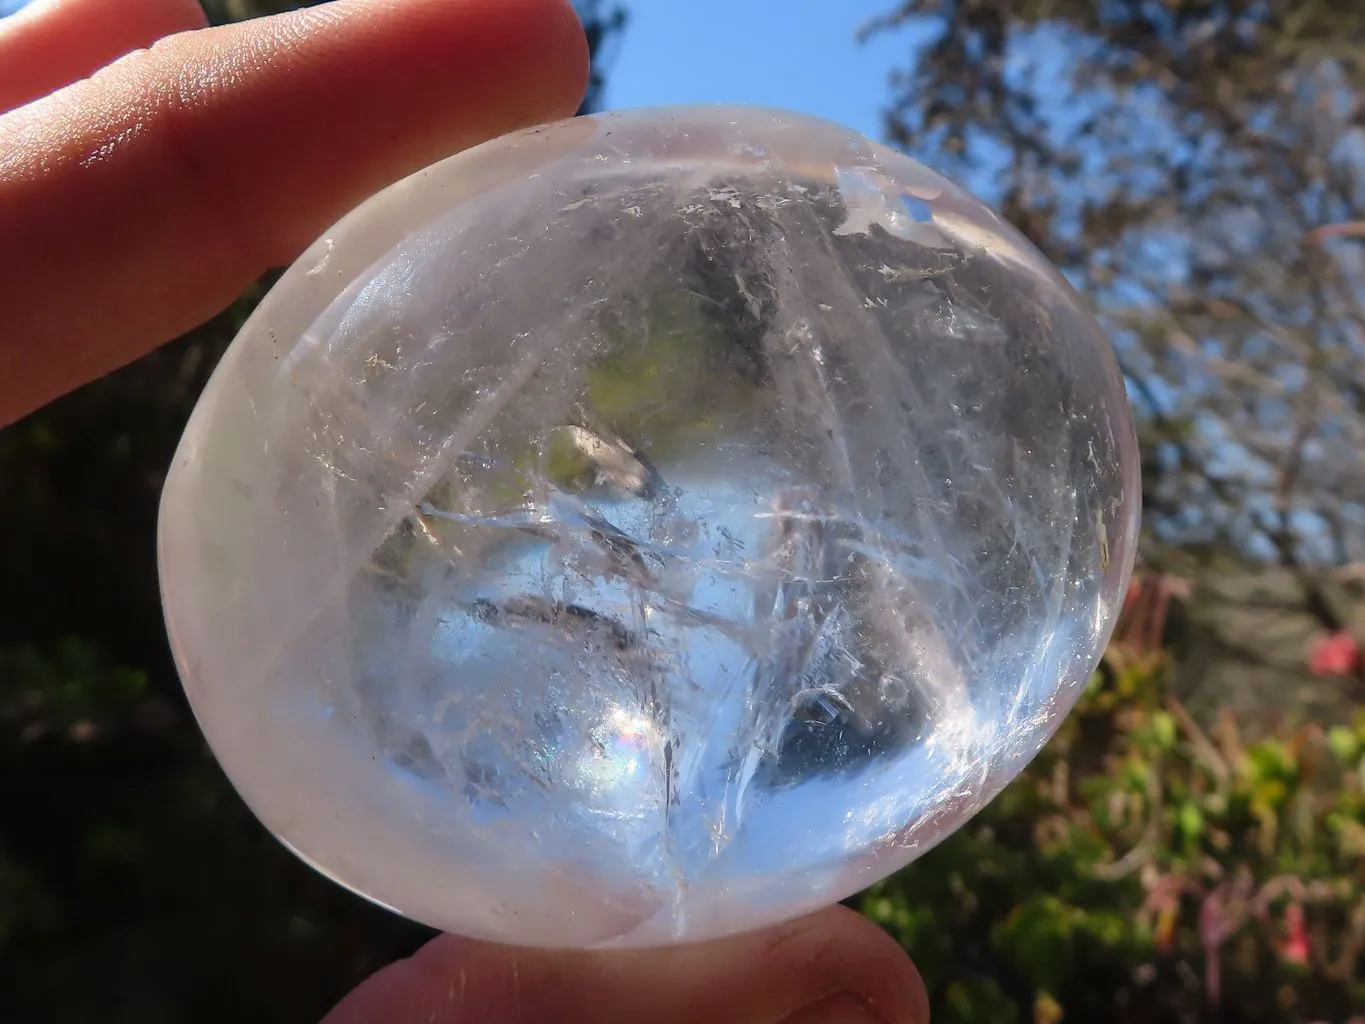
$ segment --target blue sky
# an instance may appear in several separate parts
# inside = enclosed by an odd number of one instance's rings
[[[27,4],[30,0],[0,0],[0,17],[14,13]]]
[[[874,137],[881,137],[880,110],[890,95],[888,76],[893,67],[904,64],[910,48],[905,32],[859,44],[854,36],[865,22],[895,6],[895,0],[635,0],[627,5],[631,19],[608,70],[606,102],[610,108],[682,103],[739,102],[778,106],[835,120]]]

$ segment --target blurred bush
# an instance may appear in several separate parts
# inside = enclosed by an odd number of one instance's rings
[[[1343,1024],[1365,1006],[1365,713],[1331,729],[1286,723],[1251,742],[1226,712],[1204,729],[1163,684],[1171,665],[1163,651],[1116,643],[1076,710],[1037,761],[980,816],[905,871],[868,891],[854,903],[899,939],[915,958],[932,993],[935,1024],[1051,1024],[1068,1021]]]
[[[0,648],[0,1018],[10,1024],[225,1022],[316,1021],[350,987],[386,963],[415,949],[429,932],[356,899],[302,866],[254,820],[218,770],[173,689],[174,678],[114,667],[90,643],[67,638],[44,648]]]

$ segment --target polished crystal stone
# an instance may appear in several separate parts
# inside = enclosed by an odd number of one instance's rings
[[[165,484],[159,542],[166,618],[183,681],[204,732],[234,784],[266,826],[319,871],[375,901],[433,926],[489,940],[555,946],[632,946],[707,938],[782,920],[844,898],[912,860],[965,822],[1031,759],[1071,707],[1105,647],[1131,567],[1140,499],[1135,439],[1122,378],[1099,324],[1058,272],[991,210],[921,164],[842,128],[794,114],[742,108],[685,108],[582,118],[509,136],[432,166],[370,199],[319,240],[275,286],[223,358],[190,422]]]

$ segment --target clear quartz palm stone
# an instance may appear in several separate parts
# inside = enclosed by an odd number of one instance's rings
[[[780,921],[844,898],[912,860],[968,820],[1034,756],[1076,700],[1107,642],[1132,565],[1140,497],[1135,438],[1121,374],[1100,325],[1057,271],[986,206],[914,160],[822,120],[767,110],[707,106],[581,118],[504,137],[425,169],[365,202],[318,241],[268,294],[221,361],[189,424],[165,485],[159,535],[164,606],[179,670],[203,731],[243,799],[293,851],[337,882],[410,918],[476,938],[549,946],[639,946],[707,938]]]

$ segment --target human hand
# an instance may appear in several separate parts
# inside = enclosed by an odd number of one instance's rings
[[[176,337],[217,313],[270,267],[288,264],[346,210],[381,187],[429,163],[517,127],[573,114],[589,75],[586,39],[569,3],[544,0],[352,0],[200,32],[205,20],[196,0],[41,0],[0,24],[0,414],[0,426]]]
[[[588,79],[588,54],[580,26],[566,0],[340,0],[312,9],[208,31],[195,0],[43,0],[0,27],[0,426],[123,364],[213,316],[265,270],[288,263],[348,208],[393,180],[460,149],[521,126],[573,114]],[[631,953],[552,952],[505,948],[444,935],[366,981],[329,1015],[325,1024],[655,1022],[924,1024],[928,1018],[923,985],[904,953],[876,927],[846,908],[836,907],[782,927],[704,945]]]

